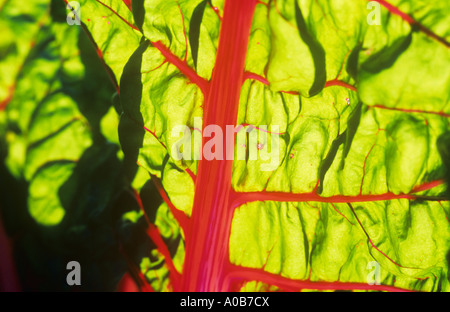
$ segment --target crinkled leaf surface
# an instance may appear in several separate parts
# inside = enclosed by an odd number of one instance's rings
[[[120,100],[124,110],[123,120],[135,125],[135,130],[121,131],[122,141],[133,140],[131,132],[141,137],[131,149],[141,166],[160,179],[167,202],[158,209],[157,215],[168,221],[167,225],[156,223],[168,243],[177,245],[171,255],[174,259],[165,258],[166,269],[158,269],[164,255],[140,264],[155,289],[164,290],[168,282],[174,289],[190,284],[182,282],[191,272],[182,271],[182,277],[170,276],[168,266],[178,262],[178,250],[190,244],[212,243],[210,238],[190,243],[195,236],[196,212],[203,209],[195,206],[197,193],[215,191],[196,174],[208,175],[197,171],[203,160],[174,160],[169,150],[180,137],[171,137],[171,130],[179,124],[194,129],[191,140],[199,139],[199,127],[194,118],[203,116],[223,104],[208,100],[215,91],[215,71],[231,57],[245,59],[241,72],[242,83],[234,125],[250,127],[268,126],[269,132],[277,126],[279,158],[273,171],[261,171],[262,160],[233,160],[231,179],[225,181],[233,186],[228,204],[232,221],[220,220],[213,224],[230,226],[229,237],[219,247],[228,251],[222,271],[210,279],[218,278],[252,289],[268,290],[268,284],[284,289],[367,289],[368,264],[376,260],[381,266],[381,284],[404,289],[430,291],[449,290],[448,257],[450,244],[449,203],[445,196],[445,159],[437,147],[438,139],[449,131],[450,106],[448,102],[450,65],[448,16],[442,2],[380,1],[380,25],[369,25],[367,1],[276,1],[252,3],[251,28],[244,29],[248,44],[245,55],[219,56],[221,36],[226,36],[225,21],[239,15],[226,8],[239,7],[237,1],[148,1],[133,1],[132,10],[144,38],[126,65],[122,76]],[[208,254],[219,250],[213,244],[197,249],[206,260]],[[187,248],[183,270],[192,269],[192,255]],[[221,87],[232,93],[230,81],[222,81]],[[248,140],[237,140],[236,147],[241,144],[249,152]],[[178,225],[170,221],[177,214]],[[180,209],[188,218],[179,216]],[[165,234],[168,225],[172,234]],[[249,9],[242,3],[240,10]]]
[[[95,42],[105,63],[111,70],[118,87],[121,110],[119,136],[128,177],[134,176],[136,162],[153,177],[145,186],[138,182],[148,235],[152,241],[140,263],[140,270],[154,290],[331,290],[336,289],[450,291],[448,261],[450,248],[449,201],[447,196],[450,74],[449,18],[443,1],[379,0],[378,25],[369,22],[368,1],[294,0],[260,1],[140,0],[130,1],[82,1],[81,20]],[[186,125],[192,132],[192,154],[196,154],[201,130],[212,124],[241,126],[258,134],[258,142],[238,136],[235,146],[247,155],[256,150],[260,158],[239,160],[175,159],[171,150],[181,137],[171,135],[174,127]],[[367,284],[374,262],[380,265],[379,285]],[[144,198],[157,191],[165,201],[160,206]],[[264,161],[262,154],[277,149],[279,157]],[[273,136],[264,139],[264,125]],[[196,123],[196,117],[203,117],[203,124]],[[139,214],[127,217],[137,220]]]
[[[122,74],[123,68],[132,53],[139,43],[140,36],[134,23],[132,14],[124,2],[115,0],[108,1],[102,0],[96,1],[86,0],[84,1],[79,1],[80,5],[80,17],[88,30],[97,48],[97,53],[108,65],[114,75],[113,80],[118,83]]]
[[[3,109],[11,99],[15,86],[16,77],[20,71],[23,64],[35,42],[36,35],[39,33],[42,27],[49,19],[48,0],[32,1],[24,8],[23,4],[19,2],[3,1],[0,4],[0,19],[1,27],[3,31],[0,49],[0,73],[0,109]]]

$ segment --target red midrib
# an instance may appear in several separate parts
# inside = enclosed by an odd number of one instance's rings
[[[186,238],[186,250],[181,291],[221,291],[228,261],[228,243],[233,210],[230,200],[231,188],[232,160],[200,160],[198,166],[198,172],[196,180],[194,203],[191,219],[190,229]],[[241,85],[244,71],[247,48],[256,0],[227,0],[225,5],[215,66],[205,104],[203,127],[213,124],[225,129],[227,125],[236,125]],[[226,143],[224,142],[222,151],[226,151]]]

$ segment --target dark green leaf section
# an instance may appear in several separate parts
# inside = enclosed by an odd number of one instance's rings
[[[143,40],[137,50],[131,55],[129,62],[125,65],[121,82],[122,87],[120,97],[119,96],[122,112],[119,125],[119,135],[120,143],[125,155],[124,162],[125,169],[130,180],[136,173],[139,150],[142,146],[143,139],[145,134],[143,118],[140,112],[140,106],[142,94],[141,70],[142,56],[149,44],[148,41]]]
[[[333,142],[327,155],[324,159],[321,166],[319,175],[319,185],[317,189],[317,194],[321,194],[323,190],[323,185],[320,181],[323,181],[326,173],[332,164],[334,159],[335,158],[339,148],[346,140],[347,136],[348,137],[347,133],[347,129],[346,131],[339,135]]]
[[[132,6],[132,10],[133,16],[137,26],[142,33],[142,28],[145,16],[144,1],[145,0],[132,0],[131,2]]]
[[[300,36],[303,41],[308,47],[310,51],[311,55],[313,59],[315,71],[314,76],[314,81],[309,91],[309,96],[313,96],[317,94],[322,90],[325,85],[326,81],[325,51],[319,42],[312,36],[307,28],[303,15],[299,7],[297,2],[295,2],[295,14],[297,26],[299,30]]]
[[[371,73],[376,73],[381,71],[392,66],[400,55],[405,52],[411,43],[413,33],[411,31],[407,36],[396,39],[392,44],[373,54],[361,65],[362,69]]]
[[[12,69],[3,80],[14,79],[14,92],[4,112],[0,112],[1,180],[0,207],[9,234],[16,237],[15,253],[23,290],[83,290],[87,291],[114,290],[127,269],[124,254],[135,262],[139,263],[137,242],[145,243],[145,225],[142,220],[129,217],[130,213],[140,216],[139,207],[130,186],[135,174],[126,175],[122,162],[117,136],[118,116],[116,110],[121,110],[116,97],[112,97],[115,90],[90,38],[79,25],[67,26],[65,5],[63,1],[31,1],[28,6],[18,6],[12,0],[4,4],[0,22],[9,26],[4,28],[7,33],[19,30],[11,24],[24,25],[25,20],[33,20],[34,27],[39,26],[39,31],[15,41],[18,51],[27,51],[26,57],[20,58],[23,53],[11,54],[1,60],[0,66],[20,69],[18,77]],[[82,270],[82,285],[72,288],[66,284],[67,262],[74,260],[80,262]],[[41,10],[32,10],[39,5]]]
[[[201,24],[203,17],[203,15],[207,1],[202,1],[194,10],[190,21],[190,25],[189,40],[191,46],[192,52],[191,50],[194,66],[194,68],[197,68],[197,63],[199,44],[199,40],[200,34]]]

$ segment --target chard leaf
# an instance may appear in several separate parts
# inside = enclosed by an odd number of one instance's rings
[[[449,130],[449,70],[450,64],[446,20],[437,3],[417,4],[412,1],[379,1],[381,26],[367,24],[368,9],[365,1],[276,1],[244,2],[238,12],[226,9],[239,6],[236,1],[206,3],[201,1],[138,1],[145,14],[132,8],[142,21],[142,33],[146,41],[139,48],[139,63],[130,58],[121,82],[121,102],[127,117],[135,121],[136,127],[146,132],[134,146],[139,149],[138,161],[141,167],[160,179],[166,202],[159,208],[182,229],[185,249],[183,271],[170,275],[171,258],[160,253],[156,260],[145,260],[145,273],[156,290],[225,290],[236,289],[268,290],[337,289],[449,291],[448,256],[450,245],[449,206],[444,179],[447,173],[436,142]],[[182,136],[171,136],[172,129],[179,125],[190,128],[193,147],[200,128],[223,121],[215,111],[222,111],[234,126],[242,125],[246,131],[254,127],[259,135],[263,132],[259,127],[264,125],[279,138],[278,145],[269,138],[251,143],[248,138],[238,138],[234,149],[243,146],[247,156],[255,147],[248,144],[278,149],[279,156],[272,171],[260,170],[269,163],[259,159],[234,160],[229,168],[225,160],[174,159],[171,148]],[[252,8],[251,27],[241,29],[248,41],[246,54],[221,54],[220,40],[228,40],[225,22],[248,9],[247,4]],[[242,57],[245,62],[238,75],[218,78],[223,63],[237,64]],[[367,285],[368,265],[375,262],[381,266],[380,286]],[[231,170],[231,177],[219,182],[209,182],[205,176],[213,177],[216,162]],[[224,107],[227,93],[232,94],[237,87],[232,81],[243,80],[238,102],[229,102],[228,111]],[[215,275],[192,263],[208,259],[219,262]],[[180,235],[173,229],[171,236],[163,235],[168,246],[180,250],[181,242],[170,243]],[[228,44],[236,46],[221,48],[230,52],[246,42],[229,39]],[[208,202],[216,192],[222,194],[224,202]],[[240,282],[212,287],[222,278]],[[195,124],[195,117],[207,118],[202,125]],[[214,94],[223,94],[223,100],[214,102]],[[156,269],[164,257],[165,271]],[[156,282],[152,270],[165,278]],[[122,132],[124,142],[130,134]]]
[[[124,174],[129,182],[138,173],[136,198],[143,215],[135,211],[123,218],[143,223],[148,237],[139,241],[137,260],[140,268],[138,283],[141,290],[174,291],[264,291],[283,290],[450,291],[449,269],[450,237],[448,183],[449,84],[450,80],[449,18],[443,1],[377,0],[380,10],[373,13],[379,25],[369,22],[368,1],[292,0],[263,1],[143,0],[129,1],[82,1],[81,21],[100,50],[103,62],[112,70],[120,104],[119,140],[124,154]],[[225,126],[239,127],[248,134],[236,137],[232,161],[222,154],[229,146],[215,133],[214,158],[194,156],[214,142],[204,131],[210,126],[219,126],[225,139]],[[58,118],[57,131],[50,128],[36,132],[36,141],[57,138],[68,144],[65,129],[72,129],[71,115],[78,114],[74,108]],[[24,160],[24,174],[29,180],[40,171],[42,155],[30,152],[14,159]],[[75,147],[49,154],[72,161],[95,139],[87,130],[86,139]],[[18,129],[23,129],[40,114],[27,107],[16,121]],[[187,131],[191,134],[182,151],[172,152]],[[57,170],[75,170],[68,167],[45,173],[44,178],[63,177]],[[57,68],[49,64],[43,77],[52,77]],[[370,281],[375,266],[380,274]],[[42,98],[43,89],[38,87],[36,98]],[[95,181],[94,174],[102,162],[88,176]],[[40,202],[36,210],[46,213]],[[25,151],[20,145],[9,150]]]
[[[32,1],[26,7],[10,1],[2,7],[0,23],[8,26],[4,28],[6,33],[18,32],[22,23],[29,30],[11,43],[7,37],[2,43],[17,47],[17,54],[9,53],[0,61],[2,85],[12,79],[14,87],[11,94],[1,99],[5,105],[0,112],[1,117],[0,138],[1,146],[0,153],[2,176],[1,181],[1,206],[6,226],[17,237],[15,250],[24,290],[71,290],[65,281],[67,258],[74,259],[82,263],[84,272],[83,290],[115,290],[119,280],[127,269],[125,260],[119,249],[119,244],[123,249],[130,248],[129,243],[145,232],[137,223],[121,219],[122,215],[139,209],[136,200],[131,196],[130,183],[123,174],[122,165],[117,156],[119,151],[117,134],[118,118],[111,101],[114,87],[88,36],[80,27],[67,25],[64,2],[59,1]]]

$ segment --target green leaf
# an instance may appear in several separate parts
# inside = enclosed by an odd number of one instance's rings
[[[115,82],[119,82],[126,62],[138,45],[141,36],[139,31],[134,24],[134,19],[132,13],[122,0],[111,0],[91,1],[83,0],[79,1],[81,9],[80,18],[82,22],[87,28],[95,43],[102,58],[112,71]]]
[[[0,109],[2,109],[12,96],[15,86],[15,80],[21,69],[35,42],[36,35],[40,32],[43,25],[49,20],[48,0],[34,0],[29,2],[25,6],[19,2],[9,1],[4,1],[0,7],[0,26],[3,30],[2,39],[0,45],[0,70],[2,74],[0,77]]]
[[[381,283],[407,289],[433,291],[449,289],[447,256],[450,246],[450,228],[446,218],[449,208],[442,180],[447,174],[437,147],[438,138],[449,130],[449,74],[450,56],[445,37],[449,30],[443,26],[444,17],[433,3],[417,6],[409,1],[381,6],[380,25],[368,25],[366,2],[294,1],[257,3],[249,35],[244,77],[235,125],[244,125],[245,130],[267,124],[269,131],[277,125],[279,157],[272,171],[261,171],[264,160],[234,160],[230,184],[237,193],[239,206],[233,209],[228,253],[238,276],[240,266],[275,274],[271,280],[283,290],[283,282],[275,276],[308,282],[366,283],[369,262],[376,261],[381,265]],[[150,41],[144,52],[139,47],[139,63],[131,58],[127,66],[133,66],[133,76],[123,76],[121,101],[125,111],[146,130],[140,150],[139,163],[152,174],[159,177],[172,205],[193,219],[197,208],[193,204],[199,192],[215,192],[206,185],[193,185],[190,172],[198,173],[198,160],[173,160],[170,149],[180,137],[169,135],[176,125],[198,128],[194,118],[204,114],[208,90],[197,76],[208,79],[211,87],[213,67],[226,60],[216,59],[217,43],[212,50],[202,40],[207,33],[213,43],[219,40],[218,24],[224,16],[211,23],[214,3],[195,1],[144,1],[145,17],[141,17],[144,37]],[[268,151],[275,142],[261,137],[262,131],[257,130],[260,142],[249,142],[247,138],[237,138],[235,149],[243,145],[248,156],[252,148],[249,144],[263,144]],[[254,286],[261,290],[271,283],[261,279]],[[249,283],[253,280],[250,273],[242,278]],[[210,62],[205,75],[204,58]],[[124,132],[122,141],[133,138]],[[436,18],[436,28],[429,20]],[[151,271],[151,259],[146,268]],[[165,279],[171,279],[166,271]]]
[[[263,1],[142,0],[129,3],[113,1],[82,1],[81,19],[118,84],[114,107],[120,114],[119,139],[124,155],[123,175],[140,191],[143,215],[135,211],[122,219],[145,224],[148,237],[139,241],[137,262],[146,279],[139,282],[158,291],[305,290],[382,290],[450,291],[449,271],[450,237],[448,179],[449,88],[450,84],[449,19],[442,1],[380,1],[379,25],[368,23],[368,1],[289,0]],[[60,68],[47,58],[39,58],[40,64],[29,71],[38,87],[33,87],[33,97],[44,103],[37,106],[27,99],[28,90],[18,93],[21,105],[9,103],[6,114],[16,125],[8,135],[11,150],[20,153],[9,166],[12,172],[24,171],[27,179],[37,176],[45,180],[57,173],[46,170],[42,146],[49,146],[46,155],[52,162],[60,158],[72,161],[101,136],[82,127],[88,124],[102,130],[111,141],[117,141],[111,129],[118,121],[99,121],[111,106],[99,107],[97,113],[90,115],[78,104],[83,87],[59,99],[59,92],[44,93],[50,83]],[[116,166],[115,160],[93,148],[84,153],[72,180],[64,183],[68,198],[63,201],[83,215],[90,193],[84,183],[93,188],[98,200],[94,206],[105,209],[115,177],[109,174],[104,189],[97,187],[103,180],[95,177],[105,163]],[[204,128],[215,125],[240,127],[246,135],[236,135],[234,160],[187,157],[179,159],[173,151],[185,133],[190,132],[182,151],[184,156],[194,156],[212,141],[208,136],[201,138]],[[61,211],[42,206],[40,201],[33,210],[48,223],[61,217]],[[54,121],[46,112],[46,98],[63,110]],[[59,205],[53,192],[33,186],[33,196],[51,196],[54,207]],[[70,77],[82,77],[83,65],[70,67]],[[374,285],[368,280],[373,266],[380,269]],[[74,232],[81,237],[89,226],[82,221]],[[48,127],[37,127],[44,118],[52,121]],[[226,143],[214,147],[217,156]],[[94,159],[92,171],[87,167],[88,159]],[[104,147],[111,156],[117,152],[112,148]],[[55,178],[47,186],[63,183]],[[82,196],[80,203],[74,200],[79,191]],[[153,179],[146,183],[146,171]]]
[[[18,32],[22,23],[28,32],[13,44],[22,45],[20,53],[10,53],[0,63],[2,69],[8,66],[11,70],[2,76],[2,82],[13,81],[14,89],[4,108],[0,113],[0,133],[2,169],[2,208],[7,226],[13,229],[18,238],[15,245],[20,271],[27,278],[23,283],[23,289],[38,290],[71,290],[65,281],[67,258],[75,259],[83,264],[84,276],[82,290],[115,290],[116,286],[126,269],[125,260],[119,249],[119,243],[125,250],[140,237],[145,236],[144,230],[139,224],[122,218],[123,214],[140,209],[135,198],[127,198],[131,182],[125,178],[119,157],[117,129],[119,118],[111,99],[114,87],[88,35],[78,25],[67,26],[64,1],[53,1],[34,1],[28,6],[18,6],[12,2],[6,3],[0,13],[5,33]],[[3,159],[9,172],[3,176]],[[1,44],[10,44],[6,36]],[[22,208],[21,197],[25,198],[26,203]],[[32,280],[42,280],[38,286]],[[130,254],[137,253],[131,248]],[[18,75],[13,67],[17,66]]]

